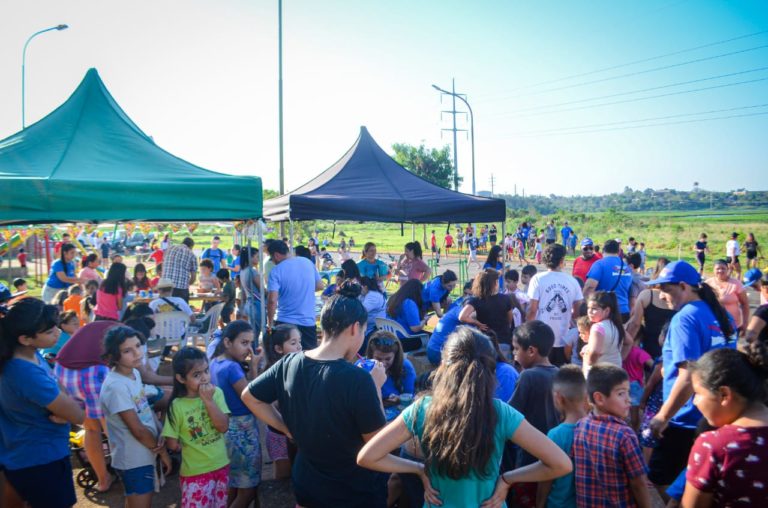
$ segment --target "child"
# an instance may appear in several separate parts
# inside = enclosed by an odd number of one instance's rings
[[[478,260],[477,256],[477,252],[479,244],[478,239],[474,236],[471,235],[467,238],[466,243],[469,254],[468,258],[467,267],[468,269],[470,264],[473,264],[477,266],[478,270],[481,269],[481,265]]]
[[[393,333],[381,330],[374,333],[369,340],[365,357],[382,363],[387,373],[387,379],[381,389],[382,400],[385,407],[398,405],[401,394],[414,394],[416,375],[415,369],[410,361],[404,357],[401,343]]]
[[[73,311],[80,317],[82,305],[82,288],[78,285],[71,285],[68,289],[68,297],[64,301],[62,307],[64,312]]]
[[[230,323],[232,315],[235,309],[236,291],[234,283],[230,279],[230,271],[225,268],[220,268],[216,275],[222,287],[222,296],[224,304],[221,313],[221,320],[226,326]]]
[[[141,263],[139,263],[135,266],[134,271],[133,281],[137,291],[148,290],[150,289],[150,281],[147,276],[147,271],[145,265]]]
[[[229,424],[229,411],[221,389],[211,384],[207,358],[203,352],[193,347],[183,347],[173,357],[172,366],[174,374],[174,383],[167,417],[162,433],[167,439],[168,448],[174,451],[181,451],[182,461],[180,472],[181,504],[184,508],[202,506],[213,508],[226,508],[227,502],[229,467],[225,437]]]
[[[511,300],[514,298],[512,302],[514,323],[515,327],[520,326],[524,320],[530,303],[530,299],[527,294],[521,291],[518,285],[520,276],[516,269],[510,269],[505,272],[504,277],[504,291],[509,295]]]
[[[55,357],[63,346],[80,327],[79,319],[76,313],[72,310],[63,312],[59,316],[59,327],[61,332],[55,345],[51,347],[42,350],[43,356],[47,358],[49,354]]]
[[[275,364],[285,355],[302,351],[301,336],[297,327],[289,324],[281,324],[274,327],[271,334],[267,336],[265,343],[266,354],[268,366]],[[286,435],[271,426],[267,426],[266,443],[268,454],[275,465],[275,479],[284,479],[291,476],[291,460],[289,452],[289,443]]]
[[[85,291],[86,293],[81,302],[81,309],[80,313],[81,319],[81,327],[92,320],[94,311],[96,304],[96,297],[99,286],[98,282],[94,280],[88,280],[85,285]]]
[[[752,342],[745,345],[743,352],[726,348],[711,350],[690,366],[695,397],[694,403],[709,423],[719,429],[702,434],[697,438],[689,456],[682,506],[768,506],[766,465],[768,458],[768,415],[766,384],[768,377],[768,353],[765,342]]]
[[[541,264],[542,260],[543,247],[541,241],[541,239],[537,237],[535,240],[535,259],[537,264]]]
[[[513,347],[515,361],[524,369],[521,373],[509,404],[518,411],[541,433],[546,433],[560,423],[560,417],[554,405],[552,393],[552,383],[558,369],[549,362],[548,356],[554,343],[554,333],[550,327],[541,321],[532,319],[513,331]],[[521,505],[533,507],[536,497],[536,483],[521,483],[514,488],[516,501]],[[520,468],[534,463],[536,459],[533,455],[523,450],[519,450],[515,457],[515,467]]]
[[[247,507],[258,498],[258,488],[261,478],[261,450],[257,419],[242,402],[240,395],[250,381],[257,376],[259,364],[262,359],[261,348],[253,348],[254,336],[253,329],[247,321],[235,321],[224,329],[210,366],[212,382],[222,390],[227,404],[231,412],[229,420],[229,428],[226,433],[226,446],[230,464],[228,506]],[[243,364],[248,366],[247,373],[244,369]]]
[[[645,382],[645,374],[653,369],[654,362],[651,356],[638,345],[643,341],[642,326],[634,338],[635,342],[626,358],[623,361],[623,367],[629,376],[630,384],[630,398],[631,402],[630,421],[632,429],[638,430],[639,426],[639,405],[643,394]]]
[[[577,506],[581,508],[604,507],[627,507],[632,506],[651,507],[651,500],[647,485],[646,468],[635,433],[625,422],[630,408],[628,375],[622,368],[610,364],[599,364],[592,367],[587,378],[587,389],[594,411],[578,422],[574,432],[573,450]]]
[[[517,411],[494,396],[496,352],[487,336],[469,327],[461,326],[449,338],[444,347],[444,360],[435,372],[432,393],[419,399],[404,410],[398,417],[366,443],[357,456],[357,461],[361,466],[378,471],[417,474],[425,486],[424,496],[425,506],[479,506],[484,502],[491,506],[501,506],[510,487],[520,481],[532,482],[549,480],[570,473],[571,465],[567,455],[538,431]],[[504,472],[498,476],[504,445],[508,440],[535,454],[535,461],[542,460],[533,467]],[[425,455],[425,464],[390,455],[390,451],[418,437]]]
[[[151,279],[150,284],[150,288],[154,289],[159,281],[162,275],[162,268],[163,264],[164,263],[160,262],[156,264],[155,273],[155,277]]]
[[[63,310],[63,306],[64,302],[68,297],[68,290],[62,289],[56,293],[51,301],[51,304],[56,305],[60,312],[64,311]]]
[[[28,286],[26,280],[22,278],[17,278],[13,280],[13,285],[16,293],[19,293],[28,291]]]
[[[585,417],[587,404],[586,382],[580,368],[574,365],[563,365],[555,375],[553,381],[553,396],[555,407],[565,419],[562,423],[548,432],[547,437],[556,444],[570,457],[571,455],[576,424],[579,420]],[[551,508],[567,508],[576,506],[576,497],[574,473],[565,476],[552,481],[540,483],[537,492],[537,506]]]
[[[18,251],[17,260],[18,260],[22,275],[27,276],[27,256],[26,252],[24,248],[20,248]]]
[[[584,375],[588,376],[590,368],[598,362],[611,364],[621,367],[622,363],[621,349],[625,339],[625,332],[615,293],[604,291],[596,291],[590,295],[587,301],[587,314],[592,322],[589,338],[587,343],[582,352]]]
[[[202,293],[215,292],[220,290],[221,286],[219,281],[213,274],[214,264],[212,260],[208,259],[203,259],[200,263],[200,275],[198,283],[198,291]]]
[[[537,272],[536,266],[528,264],[522,268],[520,280],[519,285],[519,289],[524,292],[527,293],[529,283],[531,279]]]
[[[124,326],[117,326],[109,330],[104,337],[104,359],[108,361],[111,368],[102,385],[100,392],[100,402],[105,416],[111,453],[111,465],[122,479],[128,508],[150,507],[156,484],[157,475],[155,467],[157,454],[159,454],[166,474],[170,472],[172,464],[160,432],[162,427],[147,400],[139,371],[143,358],[141,340],[134,329]]]
[[[571,363],[580,367],[583,367],[582,352],[588,341],[592,325],[591,318],[587,315],[583,315],[576,319],[576,326],[578,333],[578,338],[571,354]]]

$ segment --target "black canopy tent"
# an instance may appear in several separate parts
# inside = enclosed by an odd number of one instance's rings
[[[506,207],[504,200],[479,197],[448,190],[428,182],[405,169],[392,159],[374,140],[365,127],[361,127],[360,134],[355,143],[338,162],[306,184],[291,192],[264,202],[264,218],[271,221],[318,220],[341,220],[404,223],[471,223],[505,221]]]

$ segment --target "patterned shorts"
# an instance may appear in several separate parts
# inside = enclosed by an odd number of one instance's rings
[[[194,476],[180,476],[181,492],[181,507],[186,508],[227,508],[227,502],[229,467],[228,465],[220,469]]]
[[[259,486],[261,479],[261,470],[262,460],[258,425],[256,417],[251,414],[239,416],[229,416],[229,428],[226,434],[226,443],[227,451],[230,461],[229,488],[253,488]]]
[[[274,432],[267,428],[266,444],[269,457],[272,461],[283,460],[289,459],[287,438],[285,435]]]
[[[108,366],[100,365],[93,366],[82,369],[69,369],[56,364],[54,370],[55,376],[66,390],[67,394],[74,398],[85,410],[86,418],[97,419],[103,418],[104,414],[100,405],[99,396],[100,390],[109,370]]]

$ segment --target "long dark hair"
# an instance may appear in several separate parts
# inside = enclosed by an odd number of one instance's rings
[[[86,268],[88,265],[90,263],[98,260],[98,255],[94,253],[84,256],[81,260],[81,268]]]
[[[361,274],[357,265],[352,259],[348,259],[342,263],[340,267],[344,273],[345,279],[361,280]]]
[[[138,331],[128,326],[117,326],[108,330],[105,334],[103,340],[103,353],[100,357],[109,363],[110,366],[115,366],[121,358],[120,347],[126,340],[132,337],[136,337],[143,344],[142,339]]]
[[[117,294],[122,290],[123,295],[127,292],[126,277],[126,273],[127,269],[125,264],[121,263],[112,263],[103,282],[101,284],[101,290],[109,294]]]
[[[171,423],[173,423],[173,417],[172,404],[176,398],[187,396],[186,386],[179,381],[176,377],[178,375],[185,379],[189,372],[198,362],[209,363],[205,353],[194,347],[183,347],[177,351],[172,360],[173,380],[173,386],[171,396],[168,403],[168,417]]]
[[[59,309],[54,305],[48,305],[36,298],[24,298],[11,306],[4,317],[0,317],[0,373],[8,361],[12,358],[17,348],[21,346],[18,340],[21,336],[33,337],[37,334],[51,329],[57,326],[59,322]]]
[[[615,293],[606,291],[596,291],[590,295],[588,302],[593,302],[601,308],[603,309],[610,308],[610,313],[609,318],[616,328],[619,335],[618,346],[620,350],[625,338],[625,332],[617,298]]]
[[[502,251],[501,245],[493,245],[489,251],[486,261],[486,265],[490,265],[490,268],[496,269],[499,263],[499,256]]]
[[[240,251],[240,266],[241,270],[246,268],[251,265],[251,259],[253,255],[259,252],[259,249],[251,246],[243,246]]]
[[[363,327],[367,326],[368,313],[358,298],[361,293],[361,289],[360,285],[352,281],[348,280],[343,282],[337,290],[337,294],[333,296],[326,302],[321,311],[320,318],[320,322],[324,338],[332,340],[343,332],[355,323]]]
[[[690,364],[690,371],[698,374],[703,386],[711,392],[717,392],[720,387],[727,386],[751,403],[765,403],[768,396],[768,345],[760,341],[752,341],[745,344],[742,351],[726,348],[720,348],[709,351],[698,360]]]
[[[368,277],[362,277],[360,280],[361,286],[368,288],[369,291],[373,291],[377,292],[382,293],[381,289],[375,279]]]
[[[389,299],[387,303],[387,314],[392,317],[397,316],[405,299],[410,299],[415,302],[419,311],[420,318],[424,316],[423,302],[422,297],[423,285],[418,279],[410,279],[401,286]]]
[[[422,259],[423,253],[421,245],[419,241],[414,241],[405,244],[405,250],[409,250],[414,253],[414,257],[418,259]]]
[[[279,344],[282,348],[285,343],[290,340],[291,332],[298,329],[294,324],[281,324],[274,327],[271,332],[265,336],[264,345],[268,366],[272,365],[281,359],[283,355],[281,355],[274,350],[275,346]]]
[[[227,325],[222,332],[221,338],[216,347],[213,354],[213,357],[217,357],[221,355],[225,352],[226,347],[224,343],[225,339],[228,340],[233,341],[242,333],[253,331],[253,327],[246,321],[236,320]]]
[[[440,281],[441,279],[441,284],[445,284],[456,281],[458,280],[457,275],[453,271],[448,269],[441,275],[439,275]]]
[[[425,451],[425,466],[440,475],[455,479],[461,479],[473,472],[482,478],[498,474],[489,461],[495,449],[494,434],[498,417],[494,407],[494,395],[497,383],[495,373],[497,354],[487,336],[469,327],[459,326],[448,338],[443,350],[443,361],[434,374],[431,403],[426,412],[422,437],[422,446]]]
[[[700,299],[706,303],[716,318],[724,335],[726,342],[729,342],[734,333],[734,329],[728,316],[727,312],[720,303],[712,287],[705,283],[701,283],[700,285],[691,287],[694,292],[698,295]]]
[[[397,337],[393,333],[383,330],[379,330],[370,336],[365,356],[372,359],[374,351],[378,351],[382,353],[394,353],[394,358],[392,364],[387,372],[388,376],[392,379],[398,391],[402,392],[404,354],[402,345]]]
[[[65,253],[70,252],[68,251],[73,250],[76,248],[74,244],[68,243],[62,245],[60,253],[60,261],[66,266],[67,262],[65,259]]]

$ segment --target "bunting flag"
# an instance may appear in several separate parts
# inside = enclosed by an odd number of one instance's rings
[[[199,224],[197,223],[187,223],[186,226],[191,235],[192,234],[193,234],[198,227]]]
[[[96,232],[97,226],[94,224],[87,224],[84,226],[87,234],[92,234],[95,230]]]
[[[141,231],[145,236],[149,234],[151,232],[153,225],[152,223],[141,223],[140,222],[139,227]]]
[[[8,252],[8,243],[4,241],[0,242],[0,257],[3,256],[5,256]]]
[[[124,228],[126,232],[127,237],[131,237],[133,233],[136,227],[137,226],[133,223],[124,223]]]
[[[243,221],[235,221],[233,224],[233,225],[235,229],[238,233],[241,233],[245,227],[245,222]]]
[[[13,233],[10,237],[9,241],[11,249],[15,249],[23,246],[23,240],[20,234],[18,233]]]
[[[171,223],[170,226],[170,228],[173,233],[177,233],[181,228],[181,224],[175,223]]]

